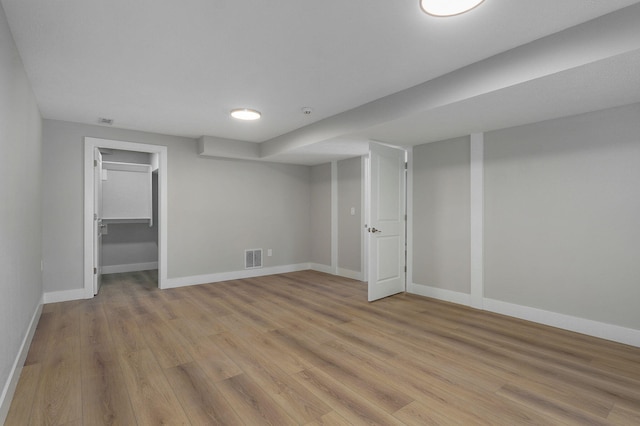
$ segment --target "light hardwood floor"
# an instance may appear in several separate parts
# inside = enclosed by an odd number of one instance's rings
[[[466,425],[567,424],[640,424],[640,349],[412,295],[400,295],[367,304],[365,283],[309,271],[159,291],[153,273],[114,274],[106,277],[101,294],[94,299],[45,305],[5,425],[158,425],[162,424],[223,425],[358,425],[362,424],[401,425],[449,424]]]

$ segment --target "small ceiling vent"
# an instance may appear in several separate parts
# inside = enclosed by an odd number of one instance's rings
[[[245,251],[245,269],[249,269],[260,268],[262,267],[262,249],[249,249]]]

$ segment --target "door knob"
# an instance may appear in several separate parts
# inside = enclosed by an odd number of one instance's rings
[[[379,230],[374,227],[373,228],[369,228],[369,232],[374,233],[378,233],[383,232]]]

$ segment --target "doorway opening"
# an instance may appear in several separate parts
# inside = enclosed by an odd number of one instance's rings
[[[130,267],[139,269],[157,267],[158,271],[158,288],[164,288],[167,278],[167,176],[167,148],[162,146],[85,137],[85,144],[84,278],[85,298],[92,298],[99,290],[102,272],[126,272],[127,265],[120,260],[125,253],[117,248],[118,244],[131,239],[132,233],[146,234],[142,246],[146,245],[147,254],[141,254],[148,257],[151,250],[149,239],[153,236],[152,244],[157,247],[156,260],[135,262]],[[122,193],[117,192],[118,186],[126,188],[140,184],[148,186],[149,195],[139,196],[130,191]],[[112,199],[115,193],[116,202],[110,202],[109,206],[103,205],[104,198]],[[101,263],[105,253],[109,259],[107,266]],[[109,180],[108,185],[101,185]],[[121,206],[114,210],[115,205]],[[128,181],[133,176],[134,181]],[[126,161],[112,161],[127,159]]]

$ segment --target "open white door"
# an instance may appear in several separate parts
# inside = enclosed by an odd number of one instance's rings
[[[94,171],[93,175],[94,181],[94,224],[93,228],[94,242],[93,255],[94,253],[93,263],[94,267],[93,286],[94,295],[97,295],[99,291],[101,283],[101,273],[102,259],[101,255],[102,241],[102,156],[98,148],[94,148]]]
[[[369,204],[369,222],[366,229],[368,237],[369,254],[368,277],[368,301],[374,301],[401,292],[405,291],[405,150],[375,143],[370,143],[369,168],[369,181],[370,187]]]

